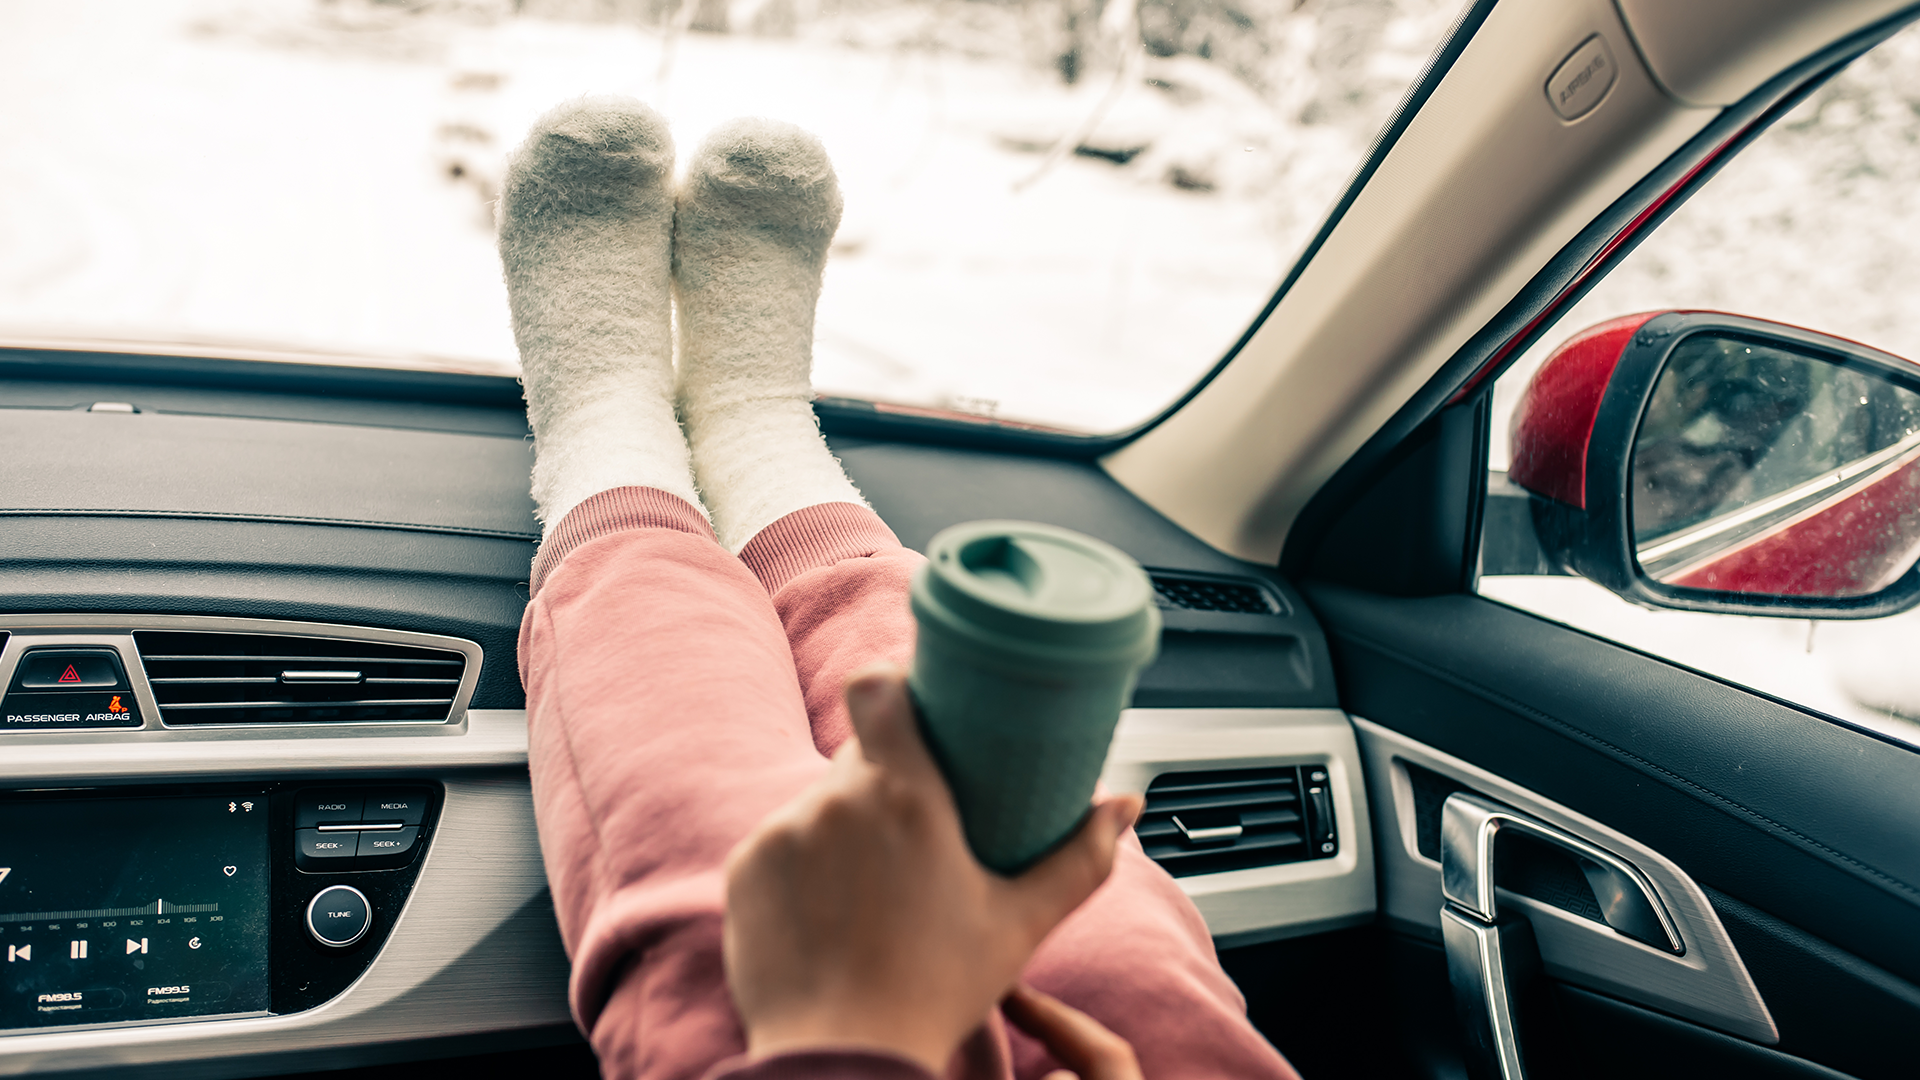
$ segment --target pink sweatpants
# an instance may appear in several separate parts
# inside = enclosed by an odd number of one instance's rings
[[[722,969],[723,862],[729,850],[765,816],[822,775],[829,755],[851,731],[841,692],[848,674],[874,661],[908,662],[915,632],[907,601],[910,576],[920,562],[870,510],[848,504],[824,504],[791,514],[761,532],[736,559],[721,547],[694,506],[656,489],[631,487],[601,493],[571,511],[539,552],[519,642],[537,820],[562,935],[572,961],[571,1003],[609,1078],[692,1079],[745,1046]],[[1086,1011],[1132,1041],[1148,1078],[1295,1077],[1293,1070],[1246,1021],[1242,996],[1218,966],[1203,920],[1178,887],[1129,837],[1109,881],[1046,940],[1025,973],[1032,984]],[[1056,1066],[1036,1043],[994,1019],[956,1060],[953,1072],[986,1078],[1036,1078]]]

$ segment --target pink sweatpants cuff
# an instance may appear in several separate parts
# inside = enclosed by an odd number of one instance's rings
[[[550,573],[574,550],[595,539],[628,530],[646,528],[666,528],[712,538],[714,534],[704,512],[680,497],[652,487],[630,486],[601,491],[571,509],[542,543],[532,565],[529,594],[537,596]]]
[[[841,502],[819,504],[791,513],[758,532],[738,555],[772,596],[796,578],[813,569],[831,566],[847,559],[862,558],[901,547],[896,536],[873,511],[858,504]]]

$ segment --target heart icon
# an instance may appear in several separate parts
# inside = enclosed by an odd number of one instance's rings
[[[222,868],[226,876],[231,877],[237,872],[237,867],[229,865]]]

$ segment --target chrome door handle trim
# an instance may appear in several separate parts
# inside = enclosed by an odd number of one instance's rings
[[[1680,956],[1685,947],[1646,875],[1625,860],[1569,833],[1470,792],[1456,790],[1443,804],[1441,826],[1441,871],[1443,902],[1440,919],[1449,975],[1469,1052],[1469,1072],[1486,1080],[1525,1080],[1526,1072],[1515,1012],[1515,999],[1539,972],[1540,958],[1530,923],[1514,915],[1501,916],[1496,899],[1495,840],[1508,830],[1557,846],[1575,856],[1601,907],[1605,923],[1621,935]]]
[[[1513,1000],[1517,989],[1537,973],[1537,949],[1527,920],[1510,917],[1498,923],[1484,923],[1449,906],[1442,908],[1440,920],[1449,976],[1467,1045],[1469,1074],[1495,1080],[1525,1080]]]
[[[1469,792],[1457,792],[1448,798],[1442,809],[1441,840],[1442,893],[1447,904],[1487,925],[1495,922],[1498,916],[1494,877],[1494,849],[1496,836],[1509,829],[1568,851],[1580,858],[1581,867],[1602,909],[1605,923],[1619,934],[1677,955],[1685,955],[1685,946],[1672,919],[1647,877],[1636,867],[1608,851],[1560,829]]]

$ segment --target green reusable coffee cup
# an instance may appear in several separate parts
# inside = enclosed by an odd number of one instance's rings
[[[1085,817],[1119,717],[1141,672],[1157,653],[1161,622],[1148,576],[1135,561],[1111,545],[1069,530],[1030,522],[984,521],[956,525],[934,536],[911,590],[911,607],[919,626],[910,685],[928,744],[952,789],[969,843],[982,864],[1003,874],[1018,874],[1071,834]]]

